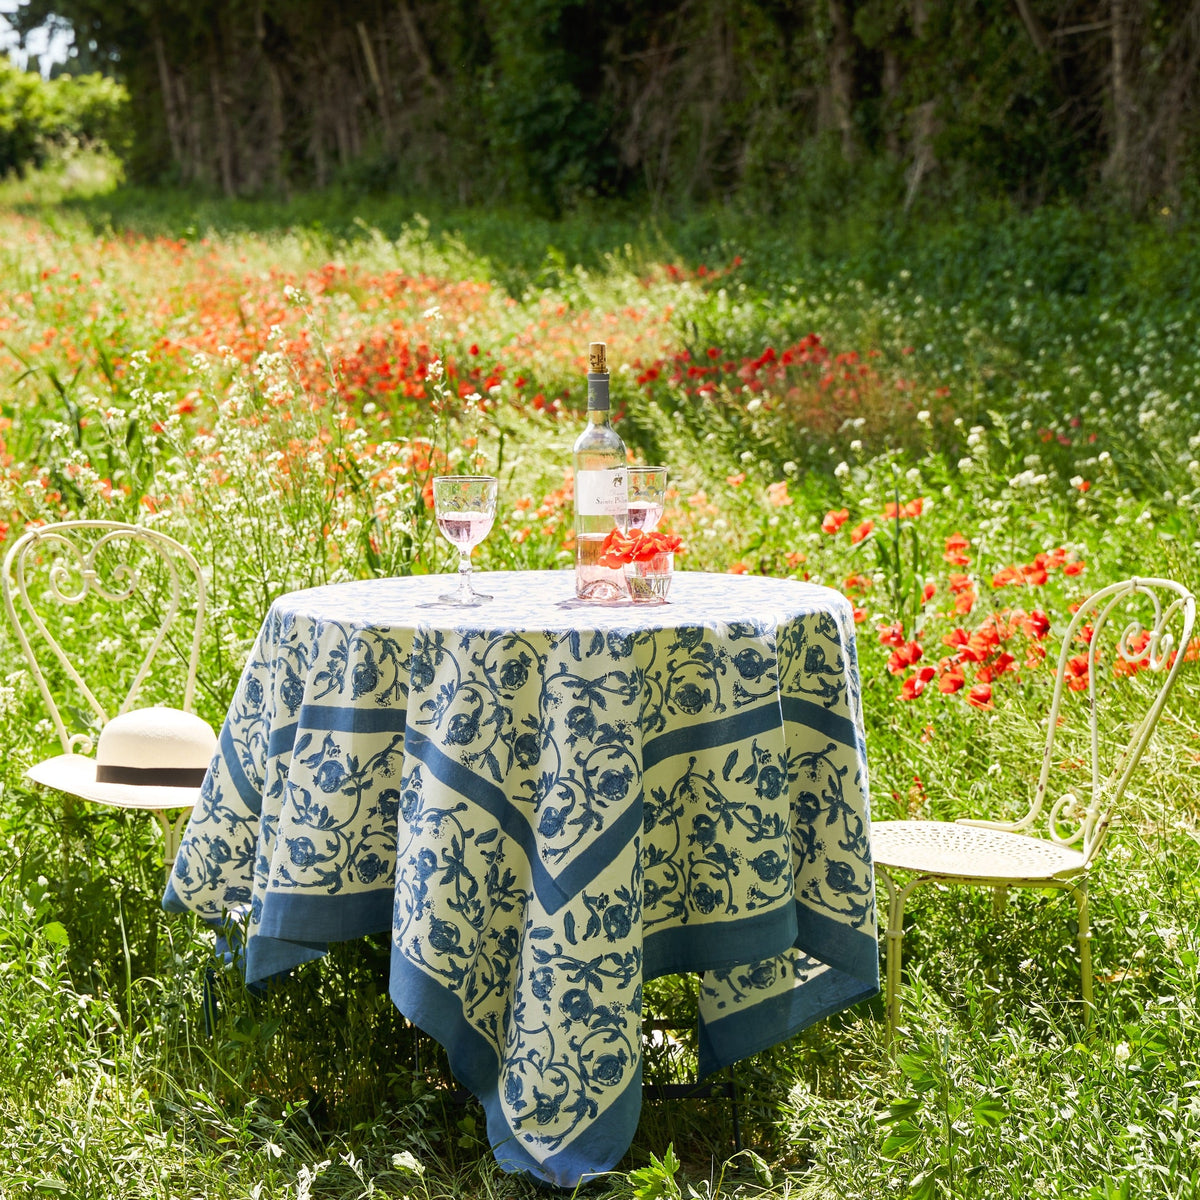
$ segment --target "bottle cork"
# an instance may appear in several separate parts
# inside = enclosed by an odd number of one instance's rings
[[[589,346],[589,372],[595,374],[608,374],[606,344],[602,342],[591,342]]]

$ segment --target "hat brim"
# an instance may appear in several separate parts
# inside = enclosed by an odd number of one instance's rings
[[[150,786],[96,782],[96,760],[81,754],[64,754],[44,761],[28,769],[26,777],[45,786],[92,801],[116,807],[147,810],[193,807],[199,802],[201,787]]]

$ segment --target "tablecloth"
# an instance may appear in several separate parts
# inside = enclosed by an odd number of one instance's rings
[[[593,605],[575,601],[569,572],[496,572],[479,578],[494,602],[471,610],[438,603],[446,576],[342,583],[288,594],[273,603],[246,666],[166,891],[164,907],[240,924],[247,981],[261,980],[320,956],[330,942],[391,930],[391,994],[402,1013],[446,1046],[452,1070],[484,1103],[490,1142],[500,1165],[567,1187],[618,1162],[631,1142],[640,1112],[642,983],[667,972],[700,972],[700,1066],[703,1074],[762,1049],[879,990],[866,761],[851,605],[830,589],[790,581],[677,572],[668,605]]]

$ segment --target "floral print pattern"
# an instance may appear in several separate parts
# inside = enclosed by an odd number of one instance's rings
[[[341,584],[283,596],[271,608],[243,675],[167,890],[166,907],[241,923],[247,979],[258,979],[318,956],[329,941],[392,929],[392,996],[403,1012],[446,1045],[456,1074],[485,1102],[491,1143],[502,1165],[566,1187],[615,1164],[633,1136],[640,1104],[642,984],[669,971],[701,971],[701,1070],[713,1070],[878,991],[866,768],[851,605],[828,589],[787,581],[679,573],[668,607],[598,606],[575,602],[567,572],[489,574],[493,604],[467,610],[437,604],[438,577]]]

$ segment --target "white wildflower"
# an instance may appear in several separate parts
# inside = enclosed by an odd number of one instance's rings
[[[393,1170],[408,1172],[419,1176],[424,1174],[426,1167],[410,1150],[392,1154],[391,1163]]]

